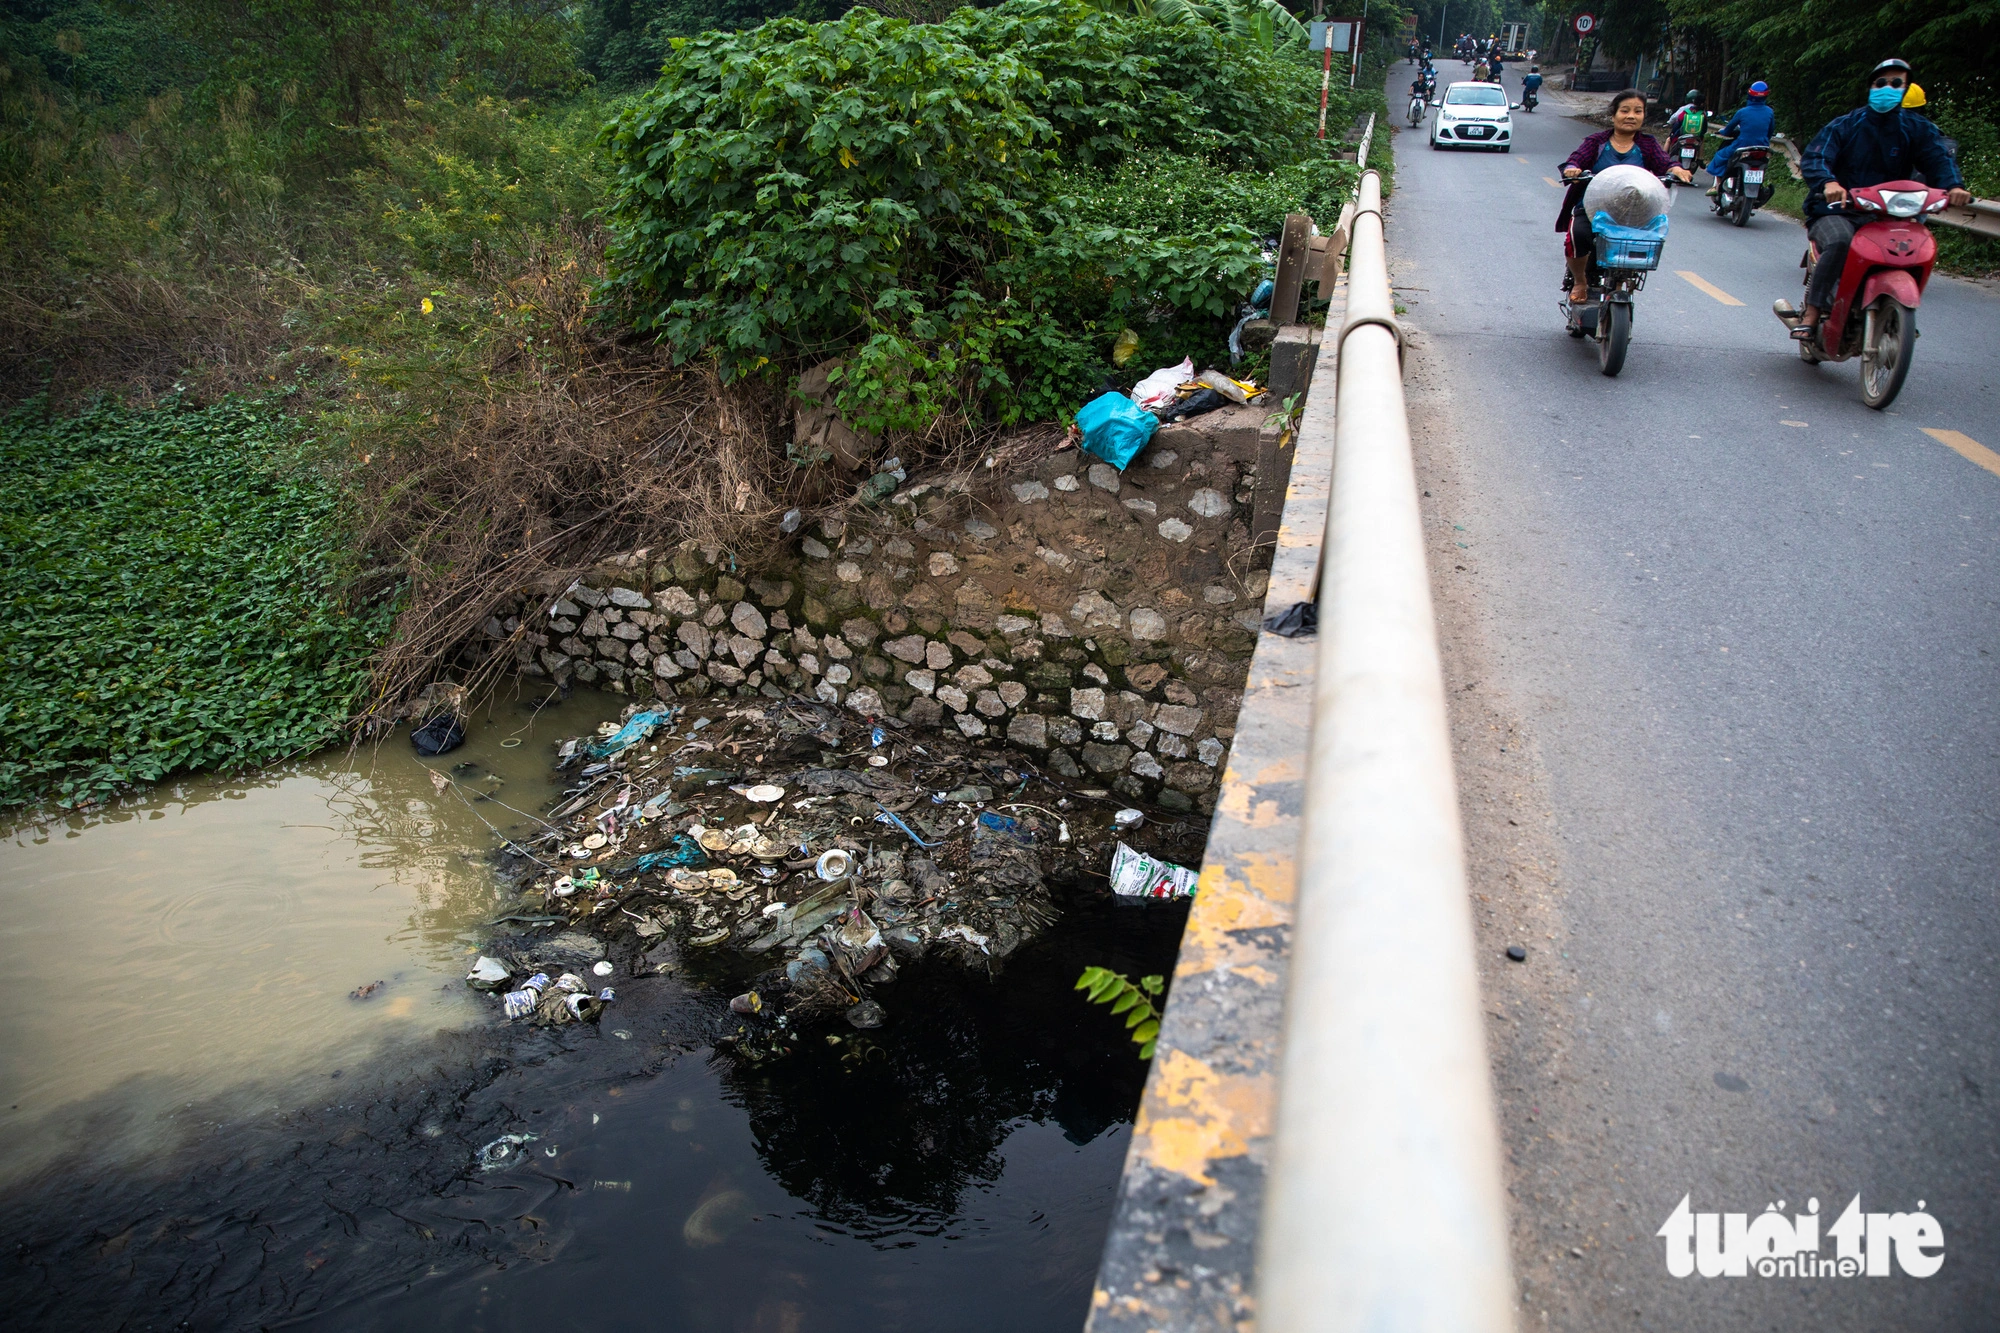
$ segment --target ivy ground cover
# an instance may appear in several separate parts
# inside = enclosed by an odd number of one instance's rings
[[[281,414],[234,399],[200,410],[175,405],[142,411],[103,406],[64,419],[31,404],[0,419],[0,606],[0,807],[52,796],[74,803],[191,768],[244,768],[310,750],[336,737],[365,681],[370,654],[387,631],[393,606],[348,607],[338,594],[344,543],[336,486],[300,461],[301,439]]]

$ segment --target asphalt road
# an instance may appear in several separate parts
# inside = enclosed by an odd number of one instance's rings
[[[1452,698],[1498,1091],[1509,1163],[1523,1329],[1991,1329],[2000,1314],[2000,625],[2000,476],[1929,434],[2000,450],[2000,292],[1978,284],[1934,278],[1917,320],[1923,335],[1902,398],[1884,413],[1861,405],[1855,364],[1803,366],[1769,309],[1774,296],[1799,300],[1803,231],[1792,219],[1761,213],[1742,231],[1711,217],[1697,191],[1679,194],[1662,267],[1638,298],[1633,346],[1621,377],[1602,377],[1591,344],[1566,338],[1558,311],[1557,164],[1593,126],[1550,103],[1516,115],[1513,153],[1431,152],[1421,131],[1399,131],[1387,236],[1410,341],[1408,381]],[[1672,1278],[1659,1230],[1685,1195],[1695,1213],[1819,1212],[1820,1258],[1835,1258],[1834,1220],[1858,1192],[1865,1212],[1928,1212],[1943,1229],[1943,1267],[1933,1275]],[[1399,63],[1388,88],[1398,112],[1411,71]],[[1510,942],[1529,948],[1524,965],[1503,960]]]

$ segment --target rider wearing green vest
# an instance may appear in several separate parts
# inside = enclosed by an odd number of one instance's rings
[[[1706,131],[1709,115],[1705,107],[1705,97],[1701,89],[1690,89],[1687,94],[1687,102],[1669,119],[1667,127],[1670,144],[1675,136],[1686,135],[1701,141]]]

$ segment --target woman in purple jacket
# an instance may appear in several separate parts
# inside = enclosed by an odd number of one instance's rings
[[[1591,220],[1579,205],[1586,185],[1574,179],[1583,172],[1597,173],[1615,165],[1639,165],[1657,175],[1671,175],[1685,183],[1691,181],[1691,174],[1673,164],[1660,144],[1652,136],[1642,133],[1646,109],[1645,96],[1635,89],[1614,94],[1609,108],[1614,128],[1588,135],[1562,166],[1563,177],[1570,182],[1554,229],[1570,233],[1569,269],[1571,280],[1570,301],[1579,305],[1588,299],[1587,264],[1594,247]]]

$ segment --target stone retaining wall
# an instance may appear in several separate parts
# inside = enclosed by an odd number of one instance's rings
[[[1211,810],[1255,639],[1267,578],[1249,538],[1263,410],[1249,407],[1162,429],[1124,474],[1071,448],[1016,474],[958,486],[912,483],[879,505],[799,531],[750,572],[728,553],[686,547],[666,557],[640,552],[605,565],[560,596],[528,595],[484,626],[489,639],[510,643],[520,671],[650,697],[803,692],[869,715],[998,738],[1042,757],[1053,774],[1173,808]]]

